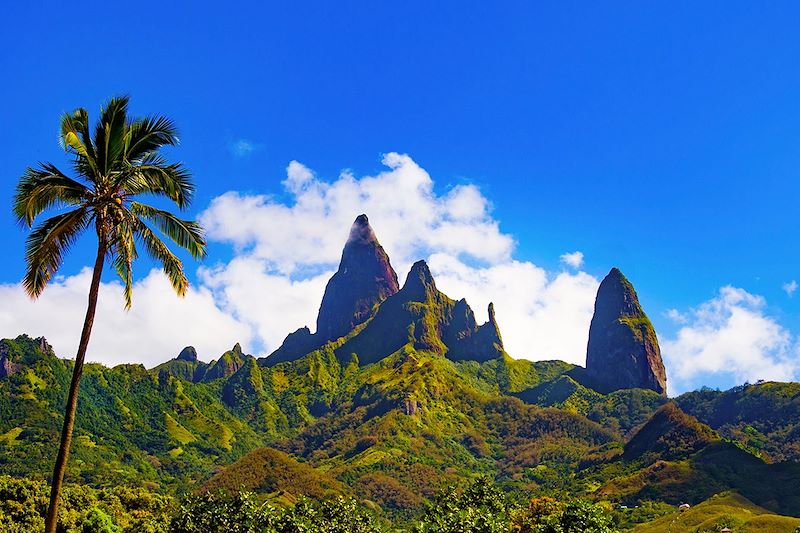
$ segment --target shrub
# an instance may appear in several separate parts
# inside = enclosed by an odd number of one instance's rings
[[[121,529],[112,520],[107,514],[97,507],[93,507],[88,513],[81,526],[81,533],[120,533]]]

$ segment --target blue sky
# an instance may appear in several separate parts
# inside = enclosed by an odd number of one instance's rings
[[[5,7],[0,66],[4,81],[0,196],[10,200],[17,177],[36,160],[65,161],[56,141],[59,114],[81,105],[93,112],[112,94],[130,94],[135,114],[162,113],[174,118],[181,130],[182,145],[170,153],[193,169],[199,190],[191,214],[198,214],[225,191],[274,195],[275,201],[293,202],[282,183],[290,160],[298,160],[322,179],[335,180],[344,168],[359,176],[381,173],[384,152],[407,154],[431,175],[438,196],[472,183],[492,205],[491,218],[517,242],[513,257],[557,273],[562,253],[579,250],[585,255],[584,271],[598,279],[617,265],[632,279],[661,336],[674,336],[682,325],[664,316],[671,308],[685,314],[718,296],[720,288],[730,285],[764,298],[752,306],[780,328],[793,346],[800,323],[800,293],[790,297],[781,286],[800,277],[800,249],[797,245],[800,157],[800,5],[789,2],[590,3],[474,2],[334,3],[143,3],[131,14],[129,5],[43,3],[30,6],[20,2]],[[7,210],[0,210],[1,283],[12,284],[22,276],[24,235]],[[223,239],[212,242],[208,265],[230,261],[238,251]],[[64,275],[74,275],[87,263],[89,243],[82,243],[65,265]],[[715,373],[691,381],[726,386],[735,378]]]

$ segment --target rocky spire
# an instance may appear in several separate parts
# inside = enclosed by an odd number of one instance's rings
[[[635,290],[619,269],[613,268],[600,284],[597,295],[594,314],[590,326],[586,367],[592,386],[603,392],[632,388],[646,388],[666,395],[666,374],[654,328],[641,306]]]
[[[181,351],[177,357],[177,360],[184,361],[192,362],[198,360],[198,356],[195,348],[191,346],[187,346]]]
[[[493,303],[490,303],[488,308],[489,320],[480,326],[477,325],[474,314],[465,299],[457,301],[453,309],[451,322],[443,328],[444,341],[448,348],[447,357],[453,360],[474,360],[482,362],[500,357],[504,350],[499,328],[496,319]]]
[[[232,349],[224,353],[218,360],[214,361],[208,365],[207,369],[202,377],[202,381],[206,382],[230,376],[237,372],[245,363],[246,356],[243,353],[240,344],[236,343]]]
[[[427,264],[423,259],[414,263],[401,290],[402,292],[402,299],[405,301],[425,302],[430,299],[431,295],[438,292],[434,279]]]
[[[344,248],[338,270],[328,282],[318,314],[316,337],[320,345],[329,340],[333,340],[345,335],[372,315],[375,306],[399,291],[397,276],[391,265],[388,256],[378,241],[366,215],[362,214],[358,216],[352,226],[348,240]]]

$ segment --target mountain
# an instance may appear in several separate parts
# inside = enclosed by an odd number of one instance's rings
[[[723,392],[702,390],[668,401],[656,337],[631,285],[616,268],[601,283],[592,320],[586,369],[565,362],[516,360],[505,352],[493,305],[489,304],[488,321],[479,325],[468,303],[443,294],[424,260],[413,264],[401,288],[365,217],[359,217],[343,252],[341,266],[328,285],[321,309],[341,309],[341,320],[323,319],[330,336],[303,328],[289,335],[281,348],[267,358],[256,359],[237,345],[209,363],[201,362],[195,349],[187,346],[175,358],[148,370],[141,365],[85,366],[67,480],[95,487],[134,485],[170,494],[184,494],[216,488],[255,490],[263,499],[282,505],[302,496],[350,495],[364,501],[388,519],[399,522],[410,520],[445,487],[482,475],[492,478],[515,499],[555,495],[644,507],[703,502],[714,494],[732,490],[768,511],[800,516],[800,465],[797,459],[797,424],[800,419],[799,384],[758,383]],[[59,358],[43,338],[20,337],[0,341],[0,473],[42,480],[48,477],[58,439],[73,361]],[[631,515],[634,524],[654,518],[643,511]]]
[[[191,346],[187,346],[181,351],[177,357],[158,366],[154,370],[160,375],[179,377],[191,382],[197,382],[201,380],[205,373],[209,365],[199,360],[195,348]]]
[[[489,322],[477,326],[473,312],[465,300],[455,301],[437,289],[434,279],[425,261],[418,261],[413,265],[401,290],[386,300],[379,308],[374,317],[336,348],[336,353],[340,360],[348,360],[355,356],[361,364],[374,363],[406,346],[439,354],[454,360],[466,360],[485,361],[499,357],[504,353],[498,326],[496,322],[493,306],[489,309]]]
[[[338,270],[331,278],[327,284],[318,315],[316,334],[321,342],[334,340],[345,335],[367,319],[373,313],[375,306],[399,291],[397,275],[391,265],[388,256],[378,241],[366,215],[362,214],[358,216],[352,225],[348,239],[344,247]]]
[[[594,314],[590,325],[586,364],[587,375],[599,392],[609,392],[620,389],[641,388],[650,389],[666,395],[666,374],[654,328],[641,306],[635,290],[619,269],[613,268],[600,284],[596,298]]]
[[[454,360],[468,360],[485,361],[499,357],[505,352],[493,304],[488,305],[489,321],[478,326],[472,309],[464,299],[456,301],[439,291],[426,262],[419,261],[413,265],[402,288],[397,290],[397,277],[385,252],[378,242],[366,216],[361,214],[354,223],[344,248],[339,268],[329,281],[320,308],[317,333],[312,334],[306,326],[287,336],[282,346],[261,362],[266,367],[296,359],[330,343],[340,361],[347,362],[355,359],[362,365],[381,360],[408,344],[417,349],[433,351]]]
[[[348,492],[347,487],[332,477],[304,463],[299,462],[289,455],[273,448],[265,447],[254,450],[212,477],[197,488],[195,492],[200,493],[219,490],[236,491],[242,490],[255,491],[264,494],[273,494],[291,502],[300,496],[319,498]]]
[[[217,360],[210,363],[201,377],[201,381],[207,382],[233,375],[241,368],[245,365],[245,356],[239,343],[236,343],[232,349],[226,352]]]
[[[740,442],[750,450],[771,462],[791,460],[800,461],[800,383],[760,382],[753,384],[747,384],[724,391],[714,390],[706,388],[681,395],[675,399],[680,408],[716,430],[724,437]]]
[[[344,247],[337,272],[328,280],[317,318],[317,330],[313,335],[308,327],[303,327],[288,335],[281,346],[265,360],[265,364],[270,365],[293,360],[349,333],[372,316],[379,304],[399,291],[397,276],[366,215],[362,214],[355,219]]]

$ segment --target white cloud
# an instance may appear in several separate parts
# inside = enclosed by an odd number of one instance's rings
[[[212,289],[223,308],[238,320],[251,326],[266,353],[277,347],[288,333],[304,325],[313,328],[326,281],[336,268],[351,224],[357,215],[366,212],[402,283],[413,261],[427,259],[440,288],[452,298],[467,297],[479,320],[486,320],[489,300],[494,302],[507,350],[514,356],[535,359],[559,358],[583,365],[588,332],[598,280],[583,272],[550,274],[534,264],[513,260],[514,239],[500,230],[498,221],[491,215],[491,204],[475,185],[460,185],[443,194],[435,193],[431,176],[408,156],[390,152],[382,160],[387,169],[373,176],[356,177],[347,171],[331,182],[318,178],[310,169],[295,161],[289,164],[283,185],[290,198],[287,203],[266,195],[244,195],[233,191],[216,198],[200,217],[211,239],[234,245],[236,256],[231,262],[200,271],[203,284]]]
[[[122,286],[119,282],[102,283],[96,316],[86,361],[98,361],[110,365],[133,362],[153,366],[173,357],[186,345],[195,346],[201,359],[209,360],[218,356],[239,340],[245,345],[251,343],[252,335],[249,328],[229,316],[218,307],[210,290],[203,287],[191,288],[183,299],[176,296],[162,272],[154,270],[135,284],[133,308],[124,312]],[[82,327],[91,275],[90,269],[84,268],[79,274],[52,281],[38,300],[32,302],[18,284],[0,284],[0,338],[14,337],[23,332],[33,336],[45,336],[60,357],[74,357]]]
[[[252,346],[266,355],[279,346],[286,335],[307,324],[314,332],[317,312],[326,283],[334,271],[326,270],[318,274],[297,279],[272,271],[265,260],[250,256],[239,256],[228,263],[212,269],[201,269],[198,274],[204,285],[213,290],[217,301],[234,319],[248,326],[258,340]]]
[[[694,309],[687,316],[688,322],[678,332],[675,338],[661,343],[671,381],[671,390],[674,394],[702,385],[702,381],[715,374],[726,376],[736,382],[764,380],[792,380],[798,373],[798,351],[796,341],[789,332],[765,312],[766,303],[763,297],[751,294],[740,288],[728,286],[722,288],[717,296]]]
[[[794,280],[790,280],[792,281],[782,284],[782,288],[786,293],[789,297],[792,297],[797,289],[798,289],[798,283]]]
[[[676,309],[673,308],[666,311],[664,315],[673,322],[677,324],[685,324],[689,320],[687,316]]]
[[[243,158],[247,157],[260,148],[260,146],[247,139],[238,139],[228,143],[228,148],[231,154],[236,158]]]
[[[447,254],[433,254],[428,261],[439,288],[451,297],[467,299],[480,321],[486,320],[488,303],[494,302],[496,315],[507,351],[516,357],[538,360],[547,359],[559,359],[582,365],[585,361],[589,325],[592,316],[595,296],[599,283],[594,277],[582,272],[575,275],[564,273],[555,275],[529,262],[509,261],[487,267],[471,267]]]
[[[353,220],[360,213],[368,214],[380,240],[401,273],[415,260],[439,252],[492,264],[510,260],[514,242],[512,237],[499,231],[499,223],[490,216],[488,203],[474,186],[458,186],[442,197],[435,194],[431,177],[408,156],[390,153],[382,161],[390,170],[358,179],[346,172],[330,183],[316,178],[308,169],[293,161],[287,169],[288,177],[283,183],[292,200],[290,206],[266,195],[242,195],[236,192],[229,192],[215,199],[201,217],[211,239],[233,244],[240,253],[265,261],[270,268],[286,276],[311,267],[335,267]]]
[[[576,269],[580,268],[583,264],[584,260],[584,254],[579,251],[574,251],[576,252],[562,254],[560,257],[561,262],[571,267]]]

